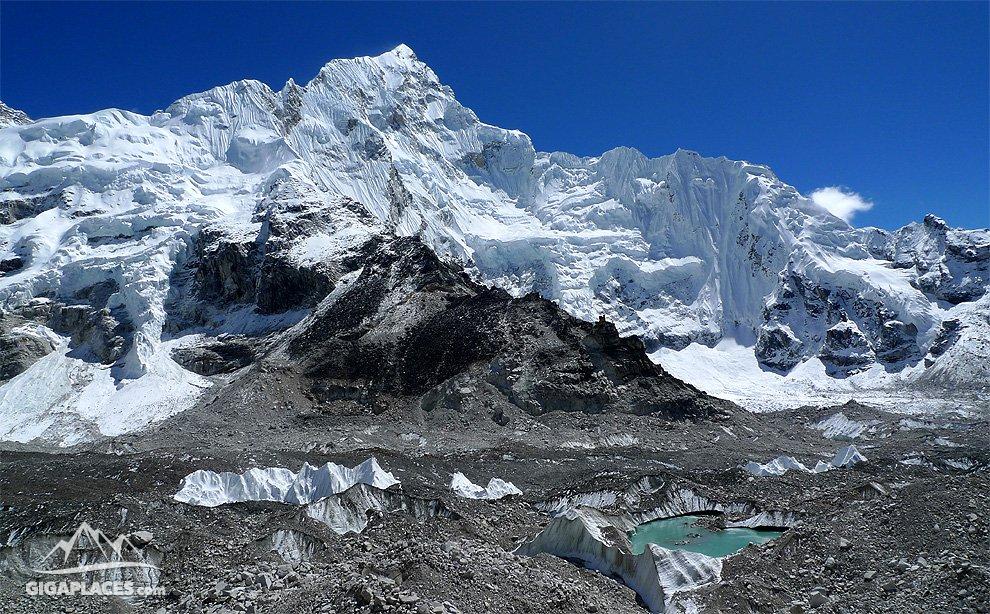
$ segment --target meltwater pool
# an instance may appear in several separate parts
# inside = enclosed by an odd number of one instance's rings
[[[694,524],[704,516],[696,515],[688,515],[657,520],[642,524],[635,529],[630,536],[634,555],[642,553],[648,544],[655,544],[668,549],[693,551],[713,557],[723,557],[739,551],[749,544],[763,544],[781,536],[784,531],[741,528],[728,528],[721,530],[712,530],[703,525]]]

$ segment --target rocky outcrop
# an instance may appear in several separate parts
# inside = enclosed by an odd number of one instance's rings
[[[960,337],[963,326],[960,320],[954,318],[943,321],[934,340],[929,349],[929,354],[931,358],[929,365],[934,363],[933,359],[939,357],[943,354],[956,343]]]
[[[786,372],[804,360],[803,343],[796,337],[787,325],[772,325],[764,328],[760,331],[755,348],[756,357],[762,365],[781,372]]]
[[[46,298],[36,298],[17,308],[14,312],[0,313],[0,320],[7,339],[16,346],[22,344],[15,352],[8,354],[12,359],[7,372],[12,376],[21,371],[20,366],[28,366],[41,356],[50,352],[54,349],[52,332],[68,337],[71,355],[84,360],[113,364],[125,354],[130,346],[133,330],[127,318],[126,310],[108,307],[109,297],[117,288],[116,284],[111,282],[86,287],[68,298],[61,300]],[[49,329],[47,336],[40,331],[28,332],[24,325]],[[62,300],[74,301],[69,304]]]
[[[257,270],[259,255],[257,242],[254,237],[231,237],[219,229],[204,229],[197,238],[194,261],[188,265],[194,267],[197,294],[203,300],[223,307],[235,303],[251,302],[255,299]]]
[[[301,308],[311,308],[330,293],[335,286],[329,273],[318,266],[302,266],[288,259],[272,255],[267,255],[263,260],[258,280],[256,302],[259,312],[265,314],[273,314]]]
[[[6,381],[21,373],[37,361],[54,350],[55,346],[52,339],[44,334],[35,323],[18,315],[0,313],[0,382]]]
[[[0,225],[12,224],[20,220],[33,217],[48,210],[66,205],[67,199],[63,191],[54,190],[40,195],[26,196],[22,198],[7,198],[0,200]]]
[[[267,196],[259,202],[251,226],[241,229],[210,227],[199,233],[195,242],[194,257],[185,267],[193,271],[195,292],[201,299],[221,308],[253,303],[258,313],[267,315],[312,308],[331,292],[340,276],[360,265],[361,248],[381,232],[380,225],[356,203],[348,199],[336,199],[332,202],[306,199],[307,189],[290,176],[277,176],[270,180]]]
[[[879,342],[876,346],[876,356],[878,360],[893,365],[898,365],[905,362],[916,363],[920,360],[921,354],[918,342],[918,330],[915,324],[907,324],[898,320],[890,320],[882,324]]]
[[[891,258],[895,267],[912,267],[918,272],[917,287],[935,298],[954,304],[976,300],[985,294],[990,278],[990,231],[962,231],[950,228],[946,222],[937,216],[928,214],[922,224],[911,224],[894,233]]]
[[[222,335],[215,341],[196,346],[176,348],[172,353],[172,358],[187,369],[201,375],[209,376],[234,372],[252,363],[255,358],[255,350],[253,344],[246,339]]]
[[[456,376],[479,386],[492,386],[510,402],[534,416],[552,411],[611,412],[664,415],[671,418],[705,419],[721,416],[731,407],[673,378],[649,359],[639,338],[621,337],[611,323],[588,324],[564,313],[554,304],[533,294],[514,299],[503,291],[478,285],[450,265],[443,262],[417,239],[399,238],[381,243],[366,259],[359,275],[290,342],[289,351],[312,382],[312,394],[321,399],[357,398],[367,401],[382,395],[421,396],[427,412],[448,396],[432,393]]]
[[[48,321],[50,328],[59,333],[70,336],[75,351],[84,357],[89,356],[105,364],[112,364],[125,354],[129,346],[129,338],[132,329],[127,322],[119,321],[110,308],[97,309],[89,305],[67,305],[60,303],[52,303],[51,314]],[[117,317],[126,317],[123,312],[117,310]]]
[[[0,101],[0,127],[4,127],[12,125],[21,125],[29,123],[32,120],[23,111],[13,108]]]
[[[850,375],[874,363],[876,357],[871,346],[866,338],[853,321],[843,321],[830,328],[827,332],[825,342],[819,357],[831,374],[842,377]]]
[[[19,256],[11,256],[11,257],[0,260],[0,275],[4,275],[17,272],[23,268],[25,264],[25,262],[23,258]]]

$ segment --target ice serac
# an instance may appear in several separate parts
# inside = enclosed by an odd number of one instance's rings
[[[607,516],[592,508],[571,508],[565,513],[554,518],[543,531],[517,548],[516,554],[530,556],[545,553],[581,562],[586,567],[617,578],[636,592],[650,611],[660,613],[665,611],[668,604],[676,594],[721,579],[722,560],[697,553],[680,550],[668,550],[652,544],[642,554],[634,555],[626,533],[613,525]]]
[[[791,470],[796,470],[808,473],[820,473],[840,468],[853,466],[859,463],[866,462],[867,458],[853,445],[849,445],[837,450],[830,462],[818,461],[814,467],[810,468],[791,456],[780,456],[765,464],[761,464],[754,461],[747,462],[743,468],[750,474],[761,477],[782,475]]]
[[[305,505],[298,515],[301,518],[310,519],[325,525],[334,532],[341,535],[349,533],[361,533],[371,521],[371,512],[384,513],[405,513],[417,519],[424,519],[438,517],[457,517],[439,500],[417,498],[395,490],[388,490],[362,483],[358,483],[342,492]]]
[[[0,387],[0,437],[21,441],[43,438],[65,444],[139,429],[191,405],[214,381],[177,365],[172,356],[194,334],[215,334],[237,314],[241,328],[266,329],[291,321],[270,316],[308,310],[333,287],[369,236],[416,235],[436,253],[517,297],[535,291],[586,321],[604,315],[624,334],[640,334],[649,349],[700,351],[732,339],[759,365],[754,389],[820,362],[815,382],[842,381],[852,389],[922,387],[941,395],[984,391],[990,380],[986,357],[990,231],[953,229],[934,215],[894,232],[849,226],[779,179],[768,167],[680,150],[654,159],[624,147],[593,157],[537,152],[527,135],[484,123],[405,45],[378,56],[331,61],[306,85],[289,81],[279,92],[258,81],[243,80],[184,97],[150,117],[117,109],[33,121],[3,106],[0,133],[0,310],[39,324],[55,347]],[[196,278],[188,265],[195,260],[216,265]],[[52,309],[39,314],[35,300],[51,300]]]
[[[473,499],[496,500],[512,495],[522,495],[521,491],[513,484],[496,477],[490,479],[487,486],[483,487],[474,483],[462,473],[457,472],[452,475],[450,489],[460,497]]]
[[[341,493],[358,484],[364,484],[380,489],[386,489],[399,482],[392,474],[381,467],[373,456],[352,469],[332,462],[316,468],[305,462],[298,472],[279,467],[271,468],[253,468],[241,473],[226,472],[218,473],[206,470],[197,470],[184,478],[179,491],[172,497],[177,501],[193,505],[208,507],[248,501],[270,501],[300,505],[312,503],[333,495]]]
[[[860,421],[852,420],[841,411],[811,425],[811,427],[821,431],[823,436],[828,439],[841,440],[853,440],[858,438],[871,429],[876,427],[880,423],[877,421]]]

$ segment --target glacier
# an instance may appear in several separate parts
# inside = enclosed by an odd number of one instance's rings
[[[897,408],[975,407],[990,385],[990,281],[990,230],[956,230],[934,215],[895,231],[852,227],[782,181],[767,166],[680,150],[654,159],[624,147],[591,157],[537,151],[526,133],[485,124],[404,44],[382,55],[330,61],[304,86],[289,80],[279,92],[258,81],[242,80],[183,98],[148,116],[117,109],[35,120],[4,105],[0,110],[0,306],[5,316],[2,335],[38,346],[0,386],[0,438],[15,441],[48,440],[63,445],[140,429],[190,407],[218,376],[193,372],[173,361],[173,353],[198,336],[290,326],[319,301],[285,305],[279,287],[249,289],[258,306],[248,309],[244,287],[218,284],[219,307],[203,314],[181,290],[183,264],[206,256],[235,273],[238,260],[277,254],[271,278],[323,290],[312,272],[348,255],[376,232],[418,236],[440,256],[458,263],[472,276],[518,296],[538,292],[580,319],[610,319],[624,335],[640,335],[657,360],[676,377],[755,409],[857,398]],[[321,223],[296,232],[317,213]]]

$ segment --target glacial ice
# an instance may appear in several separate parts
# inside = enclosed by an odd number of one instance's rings
[[[491,478],[485,488],[474,483],[461,472],[457,472],[452,475],[450,489],[457,495],[464,498],[490,500],[495,500],[512,495],[521,495],[522,491],[511,483],[496,477]]]
[[[811,427],[821,431],[824,438],[836,440],[852,440],[858,438],[871,427],[881,424],[877,421],[860,422],[850,419],[843,412],[839,412],[814,424]]]
[[[761,477],[782,475],[791,470],[795,470],[808,473],[820,473],[843,467],[849,467],[867,460],[854,445],[849,445],[838,450],[830,462],[818,461],[814,468],[809,468],[792,456],[780,456],[765,464],[761,464],[754,461],[747,462],[743,467],[750,474]]]
[[[780,456],[765,464],[761,464],[754,461],[748,461],[744,467],[746,471],[756,476],[781,476],[791,469],[809,473],[815,472],[791,456]]]
[[[400,482],[391,473],[382,469],[376,458],[372,457],[352,468],[329,462],[318,468],[305,463],[297,473],[285,468],[253,468],[241,473],[226,472],[220,473],[199,469],[182,479],[180,490],[172,497],[177,501],[197,506],[214,507],[225,504],[249,501],[269,501],[300,505],[312,503],[347,490],[357,484],[365,484],[380,489],[386,489]]]
[[[654,545],[638,555],[632,554],[632,547],[624,531],[614,526],[608,517],[596,510],[588,508],[571,508],[565,513],[556,517],[536,536],[520,545],[514,553],[529,556],[545,553],[581,562],[587,567],[619,579],[635,591],[652,612],[662,613],[675,594],[721,579],[722,560],[697,553],[680,550],[670,550]]]
[[[303,506],[300,514],[325,525],[337,534],[360,533],[366,528],[370,521],[369,512],[404,512],[418,519],[423,519],[451,515],[448,509],[439,501],[415,498],[394,489],[387,490],[371,485],[359,483],[341,492]]]

